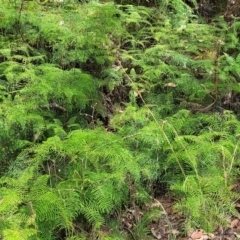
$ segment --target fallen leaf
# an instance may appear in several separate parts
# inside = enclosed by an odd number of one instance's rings
[[[177,85],[175,83],[171,82],[167,83],[163,86],[168,87],[176,87]]]
[[[203,235],[203,230],[199,229],[201,230],[197,230],[190,234],[190,238],[193,240],[201,239]]]
[[[122,223],[129,229],[130,229],[134,226],[132,224],[128,222],[125,218],[122,218]]]
[[[212,239],[208,234],[204,234],[201,238],[201,240],[207,240]]]
[[[240,208],[240,204],[238,203],[234,206]]]
[[[239,219],[236,219],[232,220],[232,221],[230,225],[230,229],[231,228],[237,227],[239,223]]]
[[[161,239],[162,237],[161,232],[159,231],[157,231],[153,228],[150,229],[153,236],[157,239]]]
[[[230,186],[230,190],[236,189],[235,188],[239,185],[237,184],[233,184],[231,185]]]
[[[171,234],[176,235],[180,234],[179,233],[179,232],[177,229],[173,229],[171,232]]]
[[[161,207],[161,203],[158,201],[156,201],[149,206],[151,208],[156,208]]]

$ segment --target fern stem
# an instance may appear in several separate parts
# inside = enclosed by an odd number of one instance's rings
[[[234,162],[238,147],[239,147],[239,141],[238,139],[236,146],[235,146],[231,161],[229,170],[229,174],[232,170]]]
[[[175,151],[170,141],[163,128],[164,124],[168,122],[167,121],[163,121],[163,123],[161,129],[163,134],[169,145],[171,149],[171,150],[174,154],[175,156]],[[187,177],[183,168],[178,158],[176,156],[175,158],[183,175],[186,180],[186,176]]]

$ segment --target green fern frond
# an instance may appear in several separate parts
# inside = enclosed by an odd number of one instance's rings
[[[102,224],[103,226],[104,220],[104,218],[103,217],[95,207],[95,203],[96,202],[92,203],[88,201],[89,202],[86,202],[85,208],[82,210],[85,217],[89,223],[93,224],[94,228],[99,228]]]

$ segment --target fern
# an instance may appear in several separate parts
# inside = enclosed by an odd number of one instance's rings
[[[187,218],[186,226],[213,230],[219,223],[226,224],[221,218],[234,213],[233,200],[237,198],[230,188],[238,176],[239,154],[239,125],[236,116],[230,111],[217,112],[217,107],[222,107],[223,95],[232,91],[236,96],[239,92],[238,79],[239,54],[233,50],[238,48],[238,21],[230,27],[220,18],[214,20],[211,25],[203,23],[203,19],[193,15],[193,10],[182,0],[162,0],[158,2],[137,1],[124,4],[90,2],[80,3],[73,1],[56,2],[50,1],[21,1],[7,2],[0,0],[0,28],[1,32],[0,55],[0,167],[0,228],[4,239],[56,239],[61,232],[66,239],[87,239],[98,234],[104,239],[125,238],[117,232],[120,224],[111,217],[122,212],[122,206],[144,205],[159,184],[180,200],[175,208]],[[147,215],[133,227],[133,234],[138,238],[148,237],[147,226],[151,220],[152,214]],[[105,236],[101,229],[104,224],[112,226],[114,233]],[[101,127],[98,118],[108,118],[105,128]],[[209,105],[209,114],[199,111]],[[197,1],[189,1],[197,8]]]
[[[46,228],[45,223],[43,227],[43,222],[49,222],[49,226],[56,227],[60,226],[66,229],[71,228],[74,218],[81,214],[92,224],[97,228],[101,226],[104,222],[104,216],[118,207],[120,208],[121,204],[126,201],[128,193],[128,187],[125,182],[125,177],[126,171],[134,176],[138,176],[137,165],[133,161],[131,156],[128,151],[121,147],[121,139],[118,139],[99,130],[89,131],[73,131],[64,141],[57,137],[51,138],[33,151],[37,153],[34,162],[40,164],[48,160],[48,165],[52,170],[57,169],[55,176],[51,176],[51,186],[57,189],[50,190],[46,184],[47,176],[41,176],[33,186],[28,196],[33,202],[33,206],[37,216],[36,220],[39,226]],[[105,139],[105,144],[111,144],[112,152],[104,148],[100,136],[102,135]],[[62,169],[61,160],[70,161],[66,170]],[[90,146],[93,151],[88,151]],[[80,152],[79,146],[83,146]],[[68,197],[71,192],[71,198]],[[55,160],[51,159],[55,156]],[[124,160],[125,164],[122,164]]]
[[[178,144],[174,145],[174,153],[169,157],[170,168],[177,158],[185,172],[186,176],[185,180],[183,179],[181,184],[180,182],[172,185],[171,188],[178,195],[183,194],[184,198],[182,203],[177,204],[176,206],[180,211],[184,211],[193,218],[191,222],[195,222],[196,227],[201,225],[212,231],[219,220],[219,216],[228,212],[234,213],[234,210],[232,200],[235,196],[229,189],[232,179],[229,178],[230,171],[233,170],[231,166],[236,161],[235,156],[237,150],[238,153],[238,144],[234,138],[227,138],[228,134],[224,132],[207,132],[201,134],[198,136],[183,136],[174,140],[180,143],[178,151],[177,149]],[[215,205],[213,201],[221,202],[230,206],[229,208],[220,210],[219,206]],[[211,216],[211,220],[202,218],[202,215],[207,215]],[[221,221],[221,224],[227,224]]]

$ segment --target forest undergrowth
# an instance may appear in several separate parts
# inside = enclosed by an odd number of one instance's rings
[[[16,240],[141,239],[186,239],[191,230],[198,229],[205,233],[211,233],[217,230],[237,227],[232,225],[233,220],[239,222],[239,206],[240,126],[239,122],[240,94],[240,46],[239,42],[240,30],[239,12],[240,6],[229,1],[186,1],[178,0],[103,2],[94,1],[82,2],[71,0],[18,0],[10,1],[0,0],[0,198],[0,239]],[[161,225],[168,226],[160,233],[155,232]],[[166,198],[171,204],[171,214],[167,209]],[[240,227],[233,230],[236,238],[240,232]],[[176,228],[172,220],[180,222]]]

